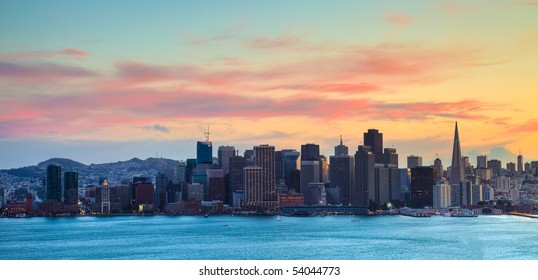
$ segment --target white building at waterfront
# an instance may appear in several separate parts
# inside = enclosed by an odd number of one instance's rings
[[[433,186],[433,208],[436,209],[446,208],[452,205],[451,200],[451,186],[446,179],[443,179],[438,181],[436,185]]]

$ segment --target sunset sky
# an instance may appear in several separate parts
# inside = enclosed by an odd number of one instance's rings
[[[358,1],[330,0],[254,1],[0,1],[0,169],[36,164],[52,157],[65,157],[85,163],[100,163],[159,155],[174,159],[195,158],[196,141],[203,139],[204,126],[209,124],[215,157],[218,145],[233,145],[241,151],[259,144],[274,144],[277,149],[292,148],[299,150],[302,143],[317,143],[327,157],[333,154],[340,135],[354,154],[367,128],[378,128],[384,135],[384,146],[397,148],[402,167],[408,154],[421,155],[428,166],[438,154],[446,168],[450,163],[454,123],[458,120],[462,151],[475,163],[477,154],[489,154],[491,158],[514,161],[520,148],[526,162],[538,158],[538,1]]]

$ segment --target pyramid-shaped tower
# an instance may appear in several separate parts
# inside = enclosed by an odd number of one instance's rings
[[[460,143],[458,130],[458,126],[457,121],[455,125],[455,130],[453,147],[452,162],[450,178],[450,184],[460,184],[460,182],[464,180],[465,172],[462,160],[462,156]]]

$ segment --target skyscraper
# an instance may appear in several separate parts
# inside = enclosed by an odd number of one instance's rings
[[[351,189],[354,185],[354,174],[355,170],[354,165],[354,157],[342,153],[338,154],[338,151],[335,147],[335,156],[330,156],[329,179],[331,188],[338,188],[340,191],[340,202],[344,205],[348,205],[351,203],[350,192],[351,194]]]
[[[477,168],[485,168],[489,167],[487,165],[487,155],[478,155],[477,158]]]
[[[385,167],[394,168],[398,168],[398,155],[395,148],[385,148],[384,151],[383,158],[384,156],[384,161],[383,163]]]
[[[434,165],[433,166],[435,170],[436,168],[437,180],[443,178],[444,169],[442,163],[442,161],[438,158],[437,157],[434,161]]]
[[[375,156],[372,152],[370,146],[358,146],[358,150],[355,155],[355,186],[351,190],[350,197],[351,195],[351,205],[369,206],[370,195],[375,195]]]
[[[190,183],[192,183],[193,175],[194,175],[197,163],[197,159],[188,159],[186,160],[185,177],[185,182]]]
[[[244,197],[245,184],[244,183],[244,169],[247,165],[245,157],[239,156],[234,156],[229,158],[229,169],[230,167],[229,176],[229,197],[232,202],[240,200],[234,198],[238,197]],[[234,203],[234,207],[240,207],[239,203],[235,204]]]
[[[383,134],[381,133],[376,129],[368,129],[368,131],[364,133],[364,146],[368,146],[370,147],[372,152],[375,156],[375,163],[383,164]]]
[[[506,164],[506,168],[509,173],[515,173],[516,171],[516,164],[512,162],[510,162]]]
[[[329,166],[327,158],[323,155],[320,155],[319,164],[320,162],[320,172],[319,170],[320,178],[320,182],[325,184],[328,182],[329,172]]]
[[[229,158],[235,156],[235,147],[233,146],[219,146],[218,151],[218,162],[219,166],[223,171],[224,175],[228,174],[229,172]]]
[[[304,201],[305,205],[317,204],[312,200],[311,196],[311,192],[309,184],[312,183],[320,183],[320,177],[319,170],[320,172],[319,164],[319,160],[301,160],[300,184],[300,191],[304,196]]]
[[[261,183],[259,187],[261,194],[261,198],[260,205],[265,209],[272,209],[276,208],[277,204],[277,200],[275,188],[275,147],[267,145],[260,145],[254,147],[254,161],[256,166],[261,167]]]
[[[209,169],[205,171],[207,175],[208,193],[208,200],[218,200],[224,202],[225,200],[225,186],[223,170],[221,169]]]
[[[301,145],[301,161],[318,160],[319,160],[320,154],[320,150],[319,145],[310,143],[306,143],[308,144]]]
[[[520,152],[518,156],[517,157],[517,172],[522,173],[524,172],[523,157]]]
[[[487,162],[487,166],[492,169],[492,176],[495,177],[501,176],[502,164],[500,160],[492,159]]]
[[[185,161],[180,161],[177,166],[177,179],[178,183],[182,183],[186,182],[186,178],[187,164]]]
[[[411,169],[411,206],[417,208],[422,208],[426,206],[433,207],[433,190],[437,176],[434,168],[427,166],[429,167],[416,167]]]
[[[47,165],[47,187],[46,192],[47,190],[46,199],[51,200],[62,202],[62,196],[61,173],[61,166],[55,164]]]
[[[66,171],[64,174],[64,203],[69,204],[77,204],[78,202],[78,172],[76,171]]]
[[[343,144],[342,136],[340,136],[340,144],[336,146],[335,145],[334,151],[335,149],[335,156],[347,156],[348,154],[348,147],[344,145]]]
[[[249,207],[256,208],[262,208],[263,195],[262,182],[262,176],[263,171],[261,167],[257,166],[248,166],[243,169],[245,187],[244,200],[245,205]]]
[[[458,126],[457,121],[455,125],[454,141],[453,146],[452,161],[450,179],[450,185],[455,184],[459,185],[464,179],[465,174],[464,165],[462,161],[462,155],[460,143],[458,130]]]
[[[212,156],[212,142],[210,141],[198,141],[197,144],[197,164],[212,164],[213,161]]]
[[[451,186],[446,179],[443,179],[438,181],[436,185],[434,185],[433,190],[433,208],[436,209],[446,208],[452,205],[451,200]]]
[[[423,166],[422,161],[422,157],[420,156],[411,155],[407,157],[407,168],[411,169],[412,168]]]
[[[286,185],[291,189],[293,189],[298,192],[300,187],[299,184],[299,180],[297,174],[299,172],[298,167],[299,164],[298,161],[300,154],[298,151],[290,149],[282,151],[283,163],[283,170],[282,170]]]

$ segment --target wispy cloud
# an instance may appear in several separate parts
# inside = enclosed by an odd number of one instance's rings
[[[150,126],[145,126],[144,128],[145,130],[154,131],[165,133],[169,133],[170,131],[171,130],[167,127],[163,125],[159,124],[155,124]]]
[[[0,62],[0,79],[5,79],[18,82],[25,84],[48,83],[48,82],[59,83],[74,79],[83,78],[94,77],[98,76],[94,72],[84,68],[74,66],[70,66],[54,63],[38,63],[30,64],[18,63]]]
[[[287,34],[283,34],[278,36],[272,37],[259,37],[252,39],[248,39],[244,41],[244,45],[249,48],[254,49],[284,49],[288,50],[290,49],[304,47],[306,43],[302,36]]]
[[[30,51],[18,52],[14,53],[0,54],[0,62],[10,62],[24,60],[49,59],[80,59],[86,57],[90,55],[87,51],[71,48],[65,48],[60,50],[46,51]]]
[[[402,12],[395,11],[390,13],[385,16],[385,19],[388,23],[399,26],[406,26],[412,23],[414,19],[410,16]]]

